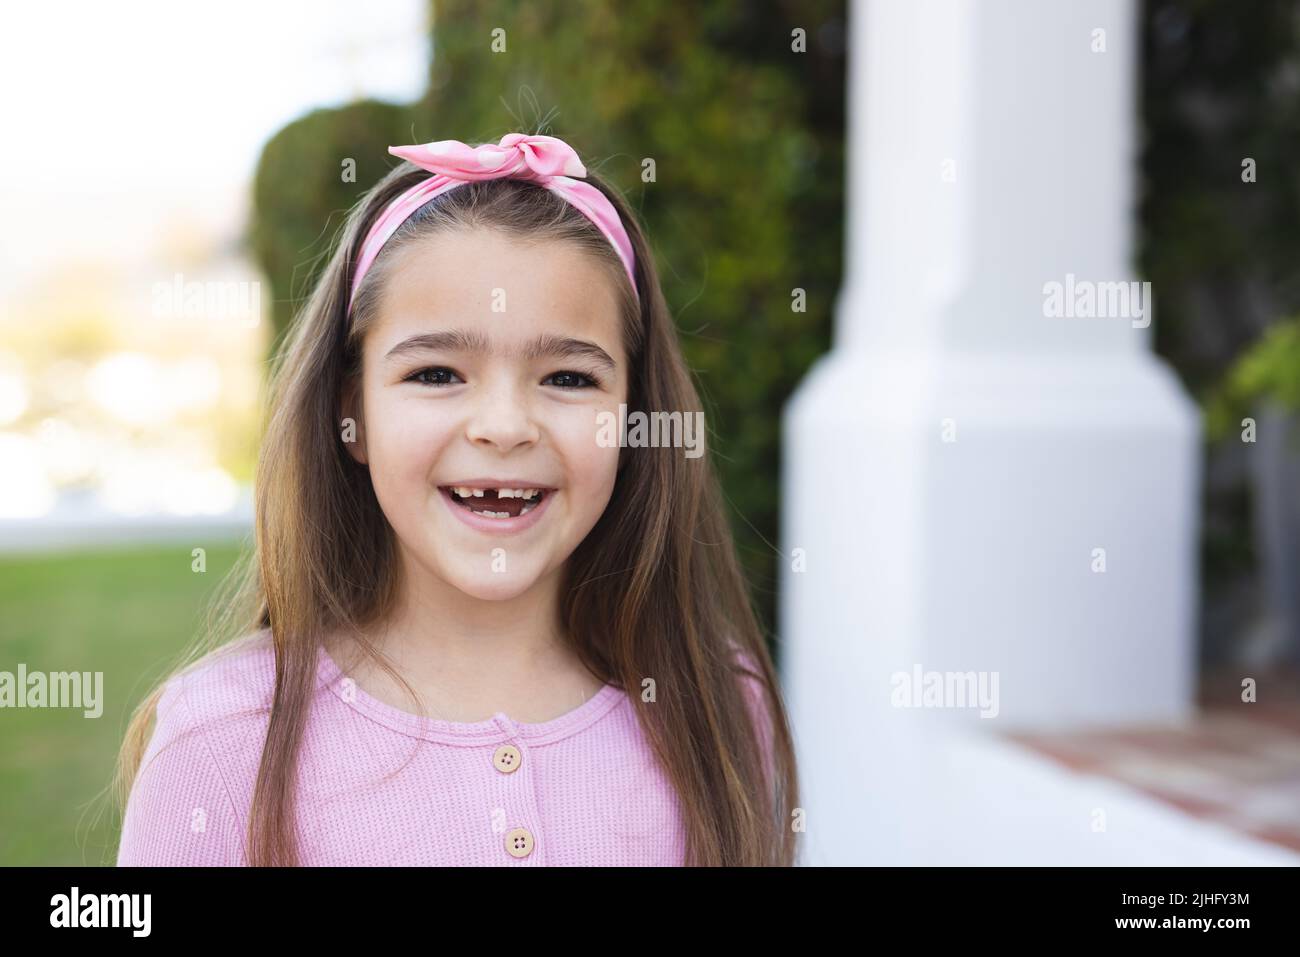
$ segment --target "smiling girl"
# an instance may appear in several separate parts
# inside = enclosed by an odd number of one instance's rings
[[[118,782],[125,805],[118,865],[788,865],[794,863],[797,790],[792,740],[771,661],[741,575],[711,463],[672,446],[620,447],[596,440],[601,421],[626,409],[691,414],[700,408],[644,236],[625,202],[554,136],[514,134],[475,148],[453,140],[389,149],[404,159],[355,208],[277,367],[257,478],[257,546],[242,595],[252,616],[220,646],[163,681],[135,711],[122,751]]]

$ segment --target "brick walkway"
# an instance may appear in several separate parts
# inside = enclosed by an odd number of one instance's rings
[[[1240,675],[1219,674],[1205,680],[1197,718],[1184,725],[1159,725],[1081,732],[1040,734],[1018,733],[1007,736],[1078,772],[1101,776],[1132,786],[1187,813],[1300,852],[1300,674],[1280,672],[1257,676],[1257,702],[1240,702]]]

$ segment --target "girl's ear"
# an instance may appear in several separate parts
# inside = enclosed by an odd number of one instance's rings
[[[349,455],[359,464],[366,465],[368,461],[366,452],[363,411],[360,394],[360,376],[350,376],[345,380],[340,401],[340,437]]]

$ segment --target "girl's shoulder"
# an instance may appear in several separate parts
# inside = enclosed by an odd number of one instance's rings
[[[779,684],[772,688],[770,695],[763,665],[756,653],[744,647],[734,638],[728,638],[729,645],[749,713],[751,723],[757,730],[763,753],[770,756],[773,745],[775,732],[775,719],[774,708],[778,707],[782,696]]]
[[[168,680],[158,704],[158,720],[161,727],[165,716],[185,715],[188,722],[209,727],[226,723],[242,723],[259,716],[268,717],[274,690],[275,656],[269,633],[261,630],[212,651]]]
[[[275,655],[266,636],[252,635],[210,653],[165,681],[155,706],[153,731],[136,772],[123,818],[117,864],[192,866],[245,864],[244,831],[269,717]]]
[[[155,706],[153,731],[141,763],[142,770],[161,755],[168,754],[173,763],[186,754],[236,768],[255,768],[260,761],[261,748],[269,721],[274,689],[275,659],[268,633],[258,632],[222,646],[170,677],[164,684]]]
[[[729,638],[728,641],[733,665],[740,678],[742,686],[750,700],[762,699],[766,686],[765,671],[757,655],[744,647],[735,638]]]

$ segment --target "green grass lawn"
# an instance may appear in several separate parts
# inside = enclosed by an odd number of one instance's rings
[[[41,555],[0,556],[0,671],[16,672],[20,662],[31,672],[85,671],[103,673],[103,714],[89,719],[78,709],[4,708],[0,714],[0,865],[113,865],[120,818],[109,791],[117,752],[129,713],[180,652],[189,646],[205,619],[207,602],[241,553],[237,543],[206,546],[206,572],[192,572],[191,544]]]

